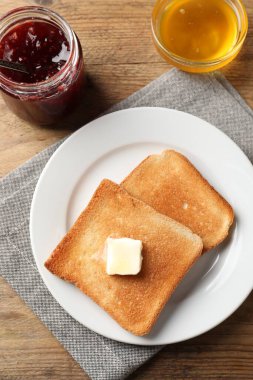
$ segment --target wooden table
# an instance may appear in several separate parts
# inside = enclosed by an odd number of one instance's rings
[[[50,7],[65,17],[77,33],[82,43],[89,81],[87,91],[87,107],[88,111],[85,115],[77,113],[74,123],[68,121],[61,128],[53,129],[33,127],[15,117],[0,99],[0,126],[1,130],[0,151],[0,175],[3,176],[41,150],[70,132],[111,105],[123,99],[169,69],[169,67],[156,52],[152,44],[150,32],[150,15],[154,1],[144,0],[41,0],[34,1],[16,0],[1,0],[0,5],[0,15],[16,6],[41,4]],[[227,320],[211,331],[197,338],[177,344],[168,346],[130,377],[132,379],[196,379],[253,379],[253,293],[241,307]],[[89,378],[78,365],[3,279],[0,279],[0,380],[54,380],[65,379],[80,380]],[[246,0],[246,4],[250,21],[250,30],[243,50],[236,60],[223,70],[226,76],[253,108],[253,0]]]

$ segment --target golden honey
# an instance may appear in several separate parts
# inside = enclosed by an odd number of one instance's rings
[[[176,57],[189,61],[201,63],[216,61],[227,55],[235,49],[238,43],[243,27],[247,29],[247,25],[243,25],[240,21],[240,15],[232,0],[171,0],[169,1],[158,1],[154,9],[153,16],[155,19],[156,37],[159,41],[160,48],[157,46],[164,58],[170,61],[169,57],[166,54],[166,50],[175,60],[174,64],[180,67],[180,59],[178,62]],[[199,70],[191,67],[189,71],[201,71],[201,67]],[[246,11],[240,1],[239,1],[242,10]],[[236,50],[234,56],[239,52]],[[229,60],[233,59],[232,55]]]

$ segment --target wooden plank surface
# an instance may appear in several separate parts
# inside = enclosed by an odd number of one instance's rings
[[[169,69],[168,65],[157,54],[152,44],[149,24],[151,11],[154,1],[146,0],[29,0],[0,0],[0,15],[16,6],[41,4],[50,7],[65,17],[76,31],[82,43],[89,81],[83,110],[76,113],[74,121],[67,120],[65,124],[57,128],[42,128],[31,126],[15,117],[6,107],[0,98],[0,175],[3,176],[44,148],[72,131],[113,104],[123,99]],[[208,333],[186,342],[168,346],[130,377],[133,379],[153,380],[160,379],[253,379],[253,295],[251,295],[237,311],[226,321]],[[51,334],[24,304],[6,282],[1,278],[0,283],[0,379],[7,380],[88,379],[88,377]],[[227,77],[249,104],[253,108],[253,0],[245,1],[250,21],[250,30],[244,47],[238,58],[223,71]]]

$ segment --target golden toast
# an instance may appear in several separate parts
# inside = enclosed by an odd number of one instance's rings
[[[159,212],[172,218],[190,228],[191,230],[202,238],[205,251],[212,249],[225,239],[228,234],[229,229],[233,222],[234,216],[233,210],[229,203],[208,183],[186,157],[176,151],[170,150],[166,150],[162,154],[149,156],[136,167],[123,181],[120,185],[131,195],[143,201],[151,206]]]
[[[45,263],[46,267],[54,274],[74,284],[105,310],[125,329],[136,335],[144,335],[149,333],[165,304],[178,284],[195,261],[201,254],[203,247],[202,240],[189,229],[166,216],[159,213],[143,202],[130,196],[126,191],[116,184],[108,180],[103,180],[88,205]],[[123,276],[115,275],[111,276],[106,273],[106,259],[103,246],[108,236],[117,237],[128,237],[143,241],[143,262],[140,274]]]

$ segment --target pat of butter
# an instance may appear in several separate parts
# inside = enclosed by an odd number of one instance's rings
[[[106,241],[106,270],[107,274],[112,275],[116,274],[121,275],[135,275],[139,273],[141,269],[142,261],[142,257],[141,253],[142,249],[142,241],[129,238],[112,238],[108,237]]]

